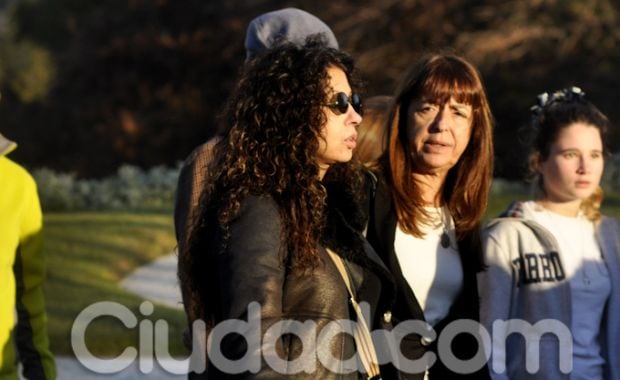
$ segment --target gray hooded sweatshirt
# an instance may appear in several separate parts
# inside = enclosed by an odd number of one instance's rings
[[[495,219],[486,226],[483,235],[484,256],[486,269],[478,275],[481,322],[493,339],[492,350],[487,346],[487,351],[490,356],[489,367],[493,379],[569,379],[572,365],[571,304],[571,291],[568,278],[566,278],[558,244],[553,235],[546,229],[525,215],[520,203],[514,203],[504,215],[508,216]],[[609,273],[612,291],[604,312],[600,336],[601,354],[605,360],[604,379],[620,380],[620,223],[614,218],[603,217],[596,227],[596,238]],[[523,333],[509,333],[519,330]]]

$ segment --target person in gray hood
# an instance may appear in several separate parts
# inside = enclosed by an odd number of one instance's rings
[[[584,98],[584,94],[577,86],[548,94],[539,95],[539,102],[533,108],[531,170],[536,174],[539,193],[533,200],[513,203],[501,217],[490,222],[484,231],[483,242],[486,270],[479,274],[480,312],[481,321],[492,337],[492,350],[487,351],[491,358],[489,366],[493,379],[620,379],[620,259],[620,223],[615,219],[601,215],[599,208],[602,200],[602,191],[599,185],[604,166],[605,136],[610,124],[607,118],[591,103]]]

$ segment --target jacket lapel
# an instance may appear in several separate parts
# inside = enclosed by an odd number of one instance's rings
[[[403,302],[411,315],[416,319],[425,320],[423,311],[413,291],[404,277],[394,249],[394,242],[397,225],[397,219],[395,210],[389,193],[386,185],[384,181],[379,181],[373,206],[373,212],[371,216],[371,222],[375,229],[376,233],[376,242],[379,246],[377,251],[389,269],[393,276],[397,286],[397,292],[396,303]],[[402,306],[397,304],[394,308],[401,308]]]

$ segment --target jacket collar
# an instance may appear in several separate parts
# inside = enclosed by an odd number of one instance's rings
[[[528,207],[525,207],[524,202],[520,201],[513,201],[503,213],[497,218],[493,219],[487,223],[484,227],[485,230],[489,230],[496,225],[506,221],[510,221],[522,223],[524,225],[529,228],[544,246],[551,250],[559,250],[558,245],[552,234],[544,227],[535,221]]]
[[[328,187],[326,228],[321,239],[321,243],[335,252],[344,259],[374,272],[381,278],[383,282],[391,285],[393,295],[396,287],[392,274],[379,256],[364,237],[362,232],[368,220],[367,203],[368,199],[356,200],[340,188]]]
[[[336,209],[328,210],[328,216],[327,221],[328,227],[323,237],[323,243],[344,258],[350,261],[366,267],[382,270],[389,272],[387,268],[367,242],[360,231],[352,227],[340,210]]]
[[[0,156],[4,156],[6,155],[12,151],[17,147],[16,143],[6,138],[1,134],[0,135]]]

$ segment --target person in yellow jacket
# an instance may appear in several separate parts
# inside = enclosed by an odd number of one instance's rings
[[[45,260],[42,248],[42,216],[35,182],[26,170],[5,156],[17,146],[0,134],[0,367],[0,380],[18,379],[17,362],[21,363],[23,368],[22,376],[27,379],[55,379],[56,369],[53,356],[50,350],[46,326],[47,322],[42,285],[45,274]]]

